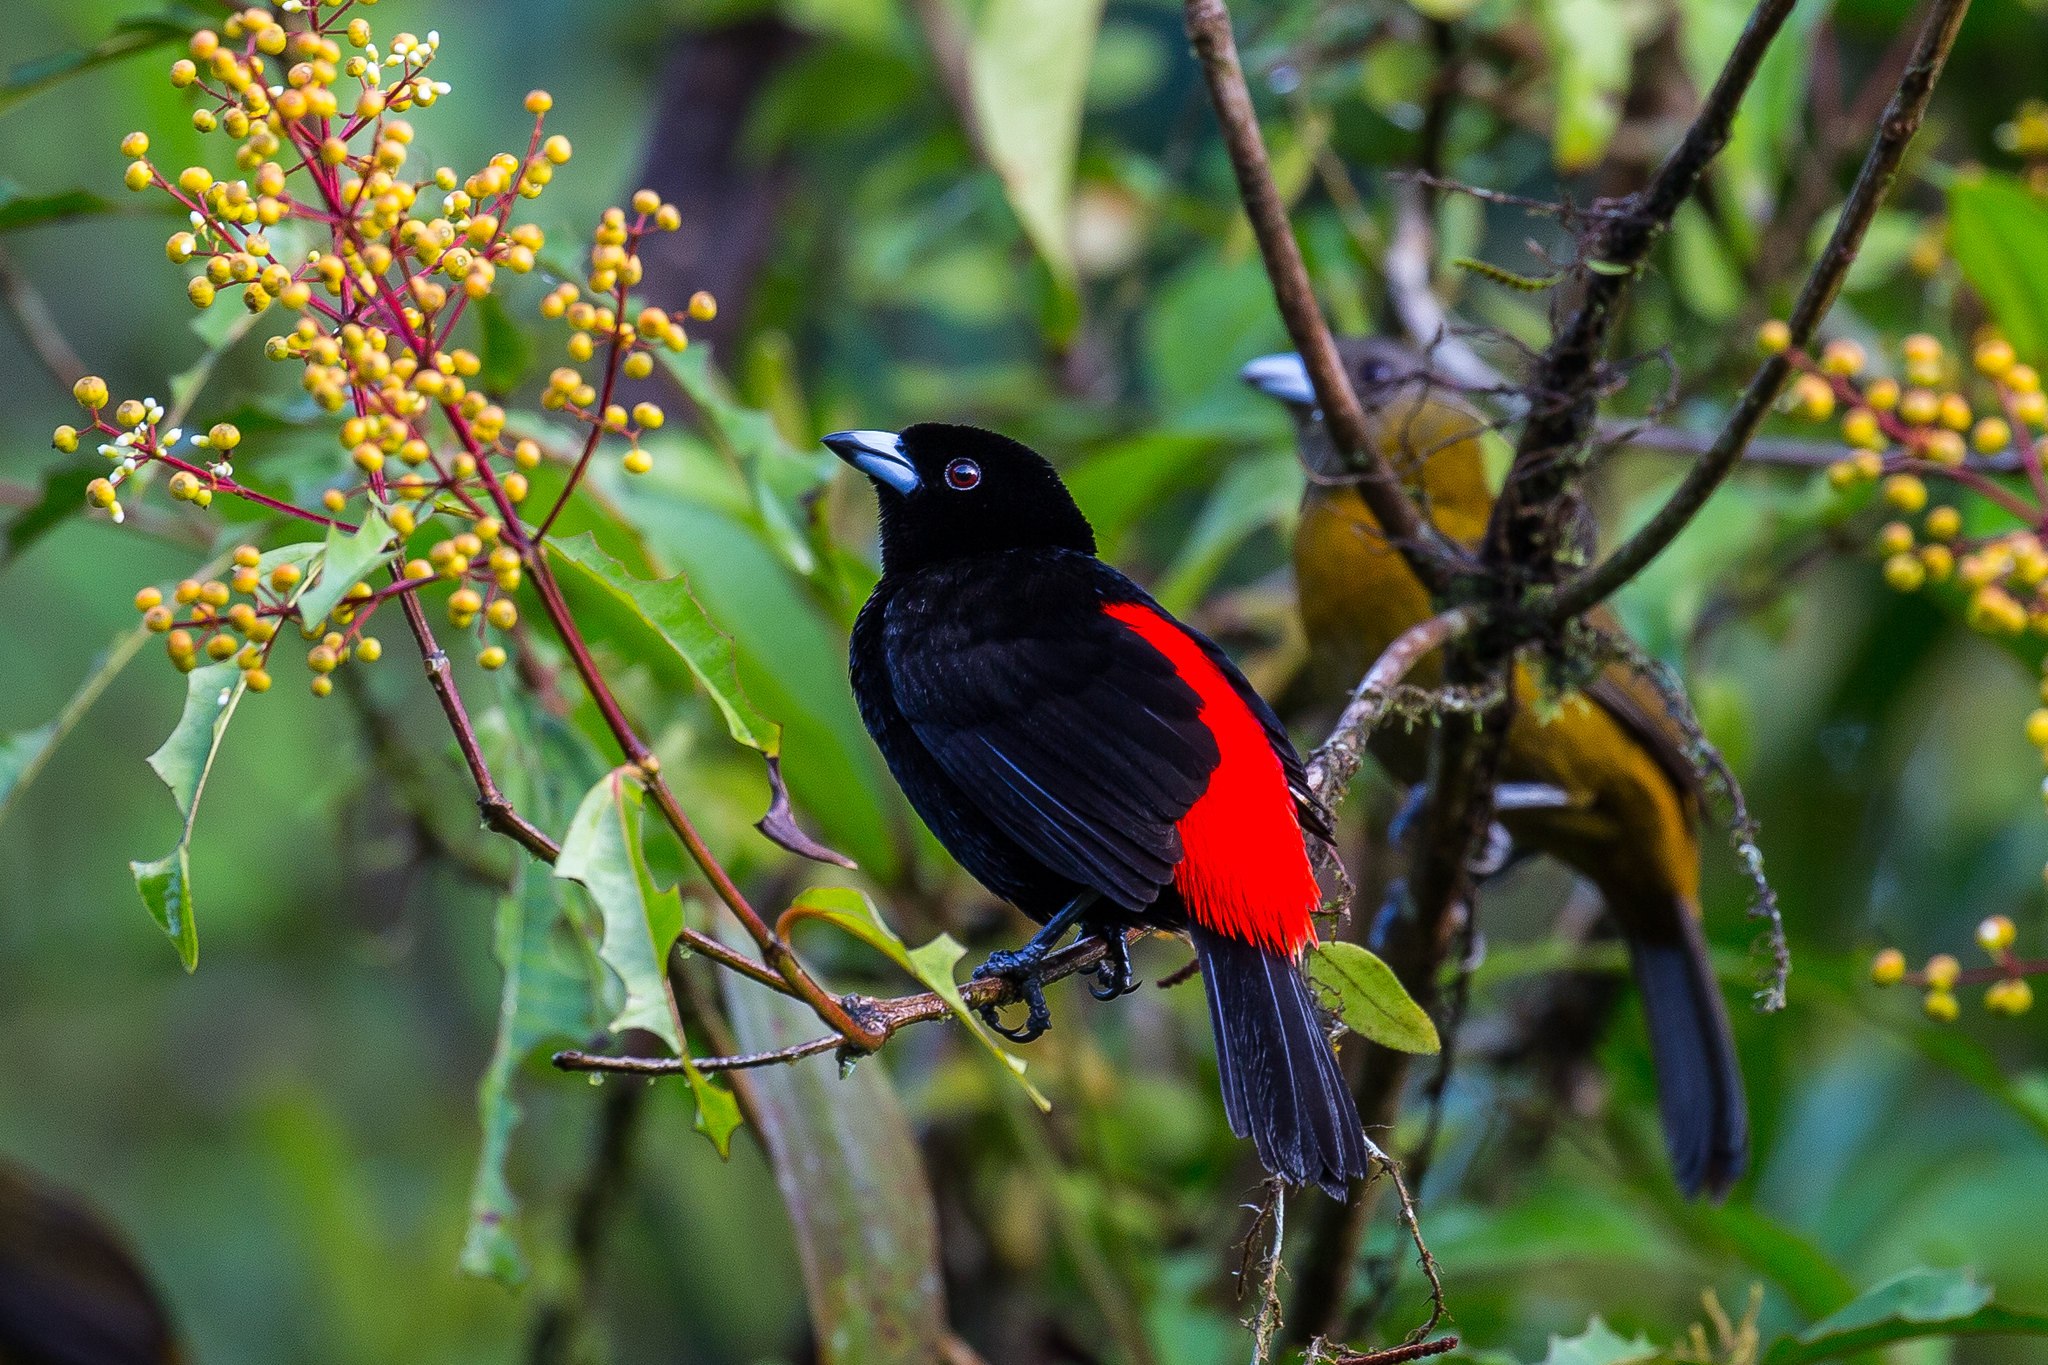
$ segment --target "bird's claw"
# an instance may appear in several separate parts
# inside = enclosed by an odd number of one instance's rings
[[[1089,986],[1090,994],[1099,1001],[1109,1001],[1136,990],[1140,984],[1135,977],[1127,939],[1121,930],[1109,929],[1102,932],[1107,952],[1095,969],[1095,983]]]
[[[976,980],[993,977],[1015,982],[1021,998],[1027,1007],[1027,1018],[1021,1026],[1013,1029],[1000,1022],[998,1006],[991,1004],[977,1007],[977,1012],[983,1023],[994,1032],[1015,1044],[1027,1044],[1042,1036],[1051,1026],[1051,1015],[1045,999],[1041,974],[1043,954],[1026,951],[995,951],[971,976]]]

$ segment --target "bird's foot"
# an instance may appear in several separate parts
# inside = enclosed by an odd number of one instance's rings
[[[1095,969],[1095,983],[1089,987],[1091,995],[1099,1001],[1109,1001],[1136,990],[1141,983],[1135,977],[1127,938],[1121,929],[1105,928],[1099,932],[1106,946],[1106,954]]]
[[[997,1005],[978,1006],[977,1014],[992,1031],[1016,1044],[1031,1043],[1051,1028],[1051,1015],[1044,996],[1042,973],[1045,952],[1029,944],[1025,949],[994,952],[972,975],[972,979],[999,978],[1014,982],[1027,1011],[1025,1022],[1015,1029],[1002,1024]]]

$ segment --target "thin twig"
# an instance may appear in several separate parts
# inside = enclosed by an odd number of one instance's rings
[[[1467,556],[1426,520],[1371,442],[1366,420],[1320,308],[1272,172],[1237,51],[1225,0],[1186,0],[1185,27],[1206,80],[1248,217],[1262,254],[1278,307],[1296,351],[1302,356],[1336,447],[1360,475],[1358,490],[1389,539],[1424,585],[1441,591],[1467,564]]]
[[[1922,122],[1938,78],[1968,10],[1969,0],[1936,0],[1826,248],[1809,277],[1788,321],[1793,349],[1806,349],[1836,296],[1860,248],[1864,234],[1890,188],[1907,147]],[[1553,625],[1582,613],[1637,575],[1685,529],[1736,465],[1791,374],[1790,351],[1768,357],[1758,369],[1716,442],[1688,473],[1681,485],[1640,530],[1598,566],[1563,584],[1543,608],[1543,620]]]
[[[1427,656],[1468,632],[1478,617],[1474,609],[1462,606],[1411,627],[1393,641],[1362,678],[1329,736],[1310,755],[1306,765],[1308,787],[1325,806],[1339,804],[1362,764],[1369,735],[1386,715],[1398,684]]]
[[[42,294],[29,279],[20,272],[5,249],[0,247],[0,300],[12,316],[31,352],[54,381],[67,392],[87,373],[86,366],[64,335]]]
[[[697,1058],[632,1056],[609,1056],[568,1049],[555,1053],[551,1060],[558,1069],[570,1072],[614,1073],[638,1075],[670,1075],[693,1070],[703,1073],[743,1070],[785,1063],[844,1047],[846,1041],[841,1035],[833,1034],[782,1048],[754,1053]]]

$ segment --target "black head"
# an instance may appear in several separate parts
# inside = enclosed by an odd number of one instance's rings
[[[943,562],[1012,549],[1065,549],[1094,554],[1095,543],[1091,528],[1050,463],[1025,445],[996,433],[965,425],[921,423],[897,432],[855,429],[826,436],[822,443],[872,480],[878,496],[884,573],[901,573]]]

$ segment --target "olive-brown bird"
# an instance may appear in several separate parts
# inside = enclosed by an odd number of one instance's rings
[[[1538,707],[1535,679],[1519,664],[1513,677],[1516,699],[1499,780],[1517,788],[1517,801],[1499,817],[1520,847],[1553,855],[1595,884],[1625,944],[1644,1003],[1656,1066],[1662,1122],[1677,1182],[1688,1195],[1724,1193],[1747,1167],[1748,1127],[1742,1080],[1727,1015],[1703,939],[1698,910],[1700,793],[1680,735],[1655,688],[1634,671],[1615,664],[1554,710]],[[1432,614],[1428,594],[1387,539],[1353,483],[1315,480],[1305,498],[1295,546],[1299,604],[1320,684],[1349,688],[1399,635]],[[1339,347],[1378,450],[1443,534],[1470,547],[1482,538],[1494,503],[1483,462],[1481,416],[1428,381],[1421,360],[1397,345],[1374,338],[1346,338]],[[1285,353],[1252,361],[1242,378],[1287,406],[1295,418],[1302,454],[1312,473],[1337,474],[1338,462],[1301,359]],[[1395,779],[1413,786],[1425,777],[1428,737],[1424,730],[1388,725],[1375,732],[1370,749]],[[1410,677],[1425,688],[1441,681],[1441,657],[1431,656]]]

